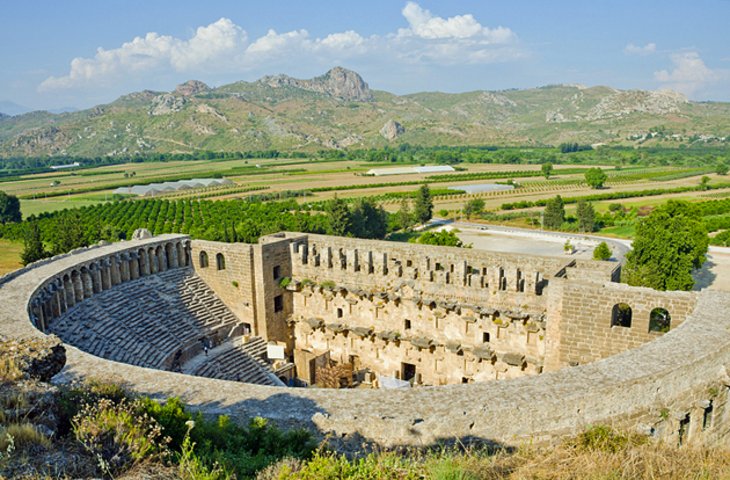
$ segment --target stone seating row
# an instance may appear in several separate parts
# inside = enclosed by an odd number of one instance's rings
[[[194,375],[220,379],[267,385],[277,385],[271,377],[273,373],[266,359],[266,343],[261,337],[254,337],[242,345],[230,343],[227,348],[219,349],[216,355],[209,358],[194,371]]]
[[[154,275],[144,277],[118,285],[76,305],[49,325],[49,331],[58,335],[63,341],[95,355],[118,361],[151,368],[165,368],[176,352],[204,339],[215,338],[216,342],[223,340],[233,333],[239,323],[236,317],[190,269],[176,268]]]

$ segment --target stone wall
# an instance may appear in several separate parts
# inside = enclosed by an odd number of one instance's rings
[[[549,346],[550,355],[556,355],[557,359],[548,359],[547,363],[553,368],[583,364],[611,356],[631,348],[635,348],[664,334],[662,331],[650,331],[650,314],[655,309],[663,309],[670,314],[670,327],[674,328],[682,323],[694,309],[696,294],[692,292],[661,292],[646,288],[639,288],[617,283],[593,283],[560,279],[553,282],[553,286],[559,281],[564,282],[560,292],[555,294],[561,296],[561,309],[559,314],[549,314],[550,322],[554,322],[553,328],[559,330],[559,338]],[[631,317],[630,326],[612,325],[614,309],[618,310],[621,304],[630,307]]]
[[[257,317],[256,312],[256,284],[254,272],[254,245],[242,244],[229,244],[221,242],[194,240],[191,244],[191,262],[197,274],[215,291],[218,296],[237,317],[244,322],[253,333],[258,335],[261,330],[254,322]]]
[[[285,425],[308,425],[342,442],[360,446],[362,441],[388,446],[426,446],[441,440],[485,441],[507,445],[548,442],[577,433],[589,425],[604,423],[635,430],[671,443],[720,445],[730,436],[730,316],[730,295],[716,291],[696,294],[660,293],[618,285],[572,286],[570,274],[564,282],[550,280],[550,291],[564,294],[548,298],[545,305],[548,312],[565,310],[573,293],[592,289],[598,296],[605,288],[608,296],[617,295],[635,305],[631,330],[640,328],[642,312],[654,305],[638,306],[643,295],[677,302],[666,309],[693,308],[674,329],[682,316],[673,312],[673,329],[654,340],[605,359],[541,375],[493,382],[402,390],[361,390],[285,389],[214,380],[131,366],[95,357],[68,345],[67,364],[58,381],[88,376],[120,380],[141,393],[157,397],[178,396],[195,408],[211,414],[227,414],[243,422],[255,414]],[[146,240],[132,241],[86,250],[17,273],[0,286],[0,336],[12,338],[41,337],[45,334],[33,327],[28,314],[34,314],[37,326],[43,326],[39,312],[53,311],[53,300],[59,297],[50,285],[74,270],[81,279],[81,289],[72,288],[75,296],[95,287],[89,265],[141,251],[155,250],[164,241],[186,242],[185,237],[168,236]],[[563,342],[571,335],[561,322],[548,322],[548,330],[555,324]],[[595,323],[603,329],[605,317]],[[584,302],[591,302],[597,297],[587,296]]]

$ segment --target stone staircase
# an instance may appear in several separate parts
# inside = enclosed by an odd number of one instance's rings
[[[275,377],[267,360],[266,354],[267,350],[266,343],[261,337],[252,337],[249,341],[242,344],[237,342],[228,342],[210,351],[208,357],[201,362],[194,359],[183,367],[183,371],[194,375],[220,379],[275,386],[282,385]]]

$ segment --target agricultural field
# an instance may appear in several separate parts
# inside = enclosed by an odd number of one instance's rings
[[[358,198],[368,198],[392,214],[398,212],[405,198],[412,198],[420,186],[427,182],[432,191],[435,214],[458,218],[467,201],[483,199],[485,213],[472,217],[472,221],[534,227],[546,201],[558,194],[565,198],[568,217],[574,214],[576,201],[584,197],[591,201],[599,217],[610,218],[609,206],[620,202],[626,215],[603,226],[599,233],[609,236],[631,237],[636,219],[648,210],[671,199],[705,202],[730,197],[730,176],[715,174],[713,166],[705,164],[635,165],[564,163],[555,165],[549,179],[544,178],[540,163],[457,163],[455,172],[446,174],[415,174],[369,176],[365,174],[371,168],[420,164],[412,162],[375,162],[358,159],[321,158],[271,158],[267,159],[227,159],[143,162],[101,166],[69,171],[43,173],[1,178],[0,190],[19,197],[24,218],[51,215],[44,222],[55,222],[53,212],[65,211],[78,212],[90,234],[89,241],[101,238],[127,238],[136,227],[149,228],[154,233],[177,232],[189,233],[199,238],[253,241],[262,234],[279,229],[322,231],[326,229],[320,218],[328,203],[337,198],[352,205]],[[186,179],[212,177],[229,179],[232,184],[158,194],[154,199],[114,194],[115,188]],[[7,246],[8,265],[16,265],[22,235],[19,228],[8,227],[1,231]],[[513,189],[470,194],[449,188],[494,183],[514,185]],[[604,187],[594,190],[585,183],[585,171],[596,166],[608,175]],[[711,224],[715,244],[727,244],[730,226],[722,218]],[[256,204],[286,200],[284,211],[275,206],[273,218],[268,211],[252,211]],[[262,225],[252,225],[255,218],[264,219]],[[700,187],[702,177],[707,177],[705,185]],[[713,216],[726,215],[724,210]]]

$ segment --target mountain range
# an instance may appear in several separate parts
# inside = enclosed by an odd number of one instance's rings
[[[238,82],[213,88],[195,79],[181,84],[173,92],[143,91],[125,95],[110,103],[79,111],[57,114],[41,111],[0,117],[0,156],[72,155],[95,156],[161,152],[242,151],[270,149],[311,151],[328,148],[355,148],[393,146],[403,143],[426,145],[552,145],[563,143],[636,145],[640,144],[676,146],[695,142],[730,143],[730,103],[689,101],[681,94],[671,91],[619,90],[605,86],[553,85],[533,89],[455,93],[426,92],[401,95],[371,89],[358,73],[337,66],[321,76],[303,81],[286,75],[267,76],[252,82]]]

